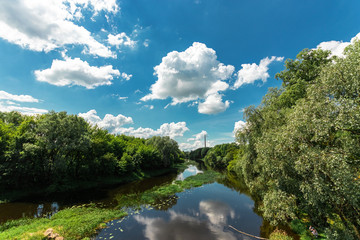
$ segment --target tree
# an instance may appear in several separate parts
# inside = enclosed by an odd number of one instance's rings
[[[264,97],[260,106],[246,108],[245,115],[248,126],[236,134],[239,144],[245,146],[244,153],[238,160],[236,168],[243,177],[250,190],[262,200],[262,208],[265,218],[275,223],[287,221],[294,218],[299,211],[307,213],[312,221],[324,228],[332,239],[342,239],[343,235],[350,239],[360,238],[359,230],[360,226],[360,124],[360,43],[356,42],[345,50],[345,58],[329,58],[329,52],[318,50],[305,50],[298,55],[296,60],[287,60],[285,70],[275,76],[283,81],[282,89],[270,89],[268,94]],[[336,223],[329,225],[329,220]]]
[[[180,155],[181,153],[178,147],[178,145],[176,141],[167,136],[166,137],[154,136],[146,141],[147,146],[148,145],[153,145],[159,152],[161,156],[161,164],[159,164],[163,167],[168,167],[175,163],[180,161]]]

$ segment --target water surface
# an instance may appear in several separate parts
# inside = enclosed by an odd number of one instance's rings
[[[109,222],[108,227],[99,232],[95,239],[146,239],[155,240],[182,239],[189,240],[193,239],[200,240],[222,239],[226,240],[251,239],[231,229],[229,225],[247,233],[257,236],[267,237],[272,230],[266,222],[254,210],[254,202],[239,181],[231,181],[225,177],[221,181],[208,184],[179,193],[160,200],[153,207],[147,206],[142,206],[140,211],[129,209],[130,213],[126,218]],[[66,207],[82,204],[93,203],[106,208],[116,207],[121,196],[131,193],[141,193],[154,187],[169,184],[176,180],[183,180],[190,176],[202,173],[196,166],[190,166],[180,174],[170,174],[134,182],[114,187],[73,192],[49,196],[39,196],[12,203],[0,204],[0,222],[23,217],[35,217],[48,216]]]
[[[131,211],[129,216],[121,220],[115,220],[108,223],[108,228],[104,229],[97,235],[96,239],[140,239],[161,240],[176,239],[197,240],[204,239],[208,240],[215,239],[233,240],[240,239],[249,239],[249,238],[229,228],[229,224],[240,230],[256,236],[262,235],[261,228],[263,223],[263,219],[253,211],[254,207],[254,202],[251,198],[220,183],[215,182],[211,184],[207,184],[197,188],[193,188],[177,194],[160,202],[153,209],[143,205],[141,211],[135,210]],[[193,165],[185,175],[190,172],[195,173],[199,172]],[[178,175],[177,179],[182,179]]]

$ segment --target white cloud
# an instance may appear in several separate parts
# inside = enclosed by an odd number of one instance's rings
[[[145,39],[143,43],[144,47],[149,47],[150,41],[149,39]]]
[[[224,91],[229,88],[229,84],[224,81],[230,78],[234,71],[234,67],[231,65],[225,65],[217,60],[216,52],[212,48],[207,48],[205,44],[194,42],[192,46],[191,46],[183,52],[174,51],[167,54],[167,56],[163,57],[162,61],[158,66],[154,67],[155,72],[154,73],[158,78],[156,82],[150,88],[151,92],[140,100],[145,101],[155,99],[165,99],[169,97],[172,98],[172,105],[192,101],[199,99],[205,99],[211,95],[217,94],[219,96],[219,91]]]
[[[6,112],[17,111],[21,113],[26,115],[30,115],[43,114],[48,112],[48,110],[44,109],[34,108],[30,107],[26,107],[15,105],[9,105],[9,103],[7,102],[1,102],[0,100],[0,112]]]
[[[122,74],[121,72],[121,76],[124,80],[129,81],[132,77],[133,75],[132,74],[128,74],[123,72]]]
[[[98,116],[96,110],[92,109],[94,110],[91,110],[86,113],[79,113],[78,115],[83,118],[87,121],[92,125],[96,125],[101,128],[107,129],[111,132],[113,132],[118,128],[122,127],[124,125],[129,124],[133,124],[133,121],[131,117],[127,117],[123,115],[119,114],[120,115],[115,116],[111,114],[106,114],[104,118],[102,119]]]
[[[1,90],[0,91],[0,100],[9,100],[19,102],[39,102],[39,100],[32,97],[33,96],[27,95],[14,95]]]
[[[241,120],[237,122],[235,122],[234,126],[234,128],[233,132],[234,136],[236,135],[237,131],[242,130],[246,127],[246,122],[245,122]]]
[[[115,35],[109,34],[108,36],[108,40],[109,44],[116,46],[116,47],[125,46],[132,48],[135,47],[136,43],[136,41],[132,40],[131,39],[129,36],[127,36],[125,32],[122,32],[122,33]]]
[[[84,53],[95,55],[102,57],[116,57],[116,55],[107,47],[95,39],[88,30],[81,26],[76,25],[73,21],[82,17],[81,11],[83,7],[89,7],[96,13],[102,10],[107,11],[116,12],[118,8],[114,0],[110,1],[100,0],[45,0],[33,0],[29,1],[25,0],[14,0],[10,1],[1,1],[0,8],[0,37],[12,43],[34,51],[44,51],[46,52],[63,47],[66,45],[84,45]]]
[[[124,116],[120,114],[116,116],[110,114],[106,114],[104,118],[102,119],[98,116],[96,110],[92,109],[86,113],[79,113],[78,115],[86,120],[91,124],[103,128],[108,129],[111,133],[116,134],[122,134],[134,136],[136,137],[147,138],[154,136],[168,136],[172,138],[180,136],[183,136],[184,132],[190,130],[186,126],[186,122],[170,123],[165,123],[161,125],[159,129],[155,130],[150,128],[143,128],[141,127],[136,129],[132,127],[128,128],[124,128],[121,126],[128,124],[132,124],[133,122],[132,118]]]
[[[238,71],[237,76],[238,74],[238,77],[234,85],[235,90],[236,89],[245,84],[249,84],[253,83],[257,80],[261,80],[265,83],[269,77],[270,77],[268,73],[269,68],[267,67],[274,61],[283,61],[284,57],[277,57],[273,56],[270,58],[266,57],[260,61],[259,66],[255,63],[249,64],[242,64],[242,69]]]
[[[17,111],[22,113],[28,115],[42,114],[48,112],[47,110],[43,109],[28,107],[21,106],[21,105],[15,102],[28,103],[37,103],[40,101],[39,100],[29,95],[15,95],[4,91],[0,91],[0,111],[5,112]]]
[[[160,126],[160,128],[155,130],[150,128],[143,128],[141,127],[136,129],[134,128],[119,128],[115,129],[114,133],[118,134],[122,134],[129,135],[142,138],[149,138],[153,136],[168,136],[172,138],[183,136],[184,133],[189,130],[186,126],[186,122],[180,122],[176,123],[172,122],[173,123],[165,123]]]
[[[205,101],[199,103],[198,110],[199,113],[208,114],[216,114],[222,112],[223,112],[229,107],[230,103],[229,101],[222,102],[222,97],[220,94],[216,93],[217,94],[212,94],[206,97]]]
[[[144,105],[143,108],[147,108],[151,110],[155,109],[154,108],[154,106],[152,105]]]
[[[127,97],[123,97],[119,96],[118,99],[121,100],[127,100],[129,98]]]
[[[92,89],[98,86],[105,85],[111,85],[113,80],[114,76],[120,76],[120,72],[112,67],[111,65],[108,65],[100,67],[90,66],[87,62],[82,60],[78,58],[73,59],[69,58],[64,59],[66,60],[53,60],[51,68],[43,70],[37,70],[33,73],[35,73],[36,80],[49,83],[58,86],[77,85],[85,87],[88,89]]]
[[[329,41],[320,43],[316,48],[319,49],[327,50],[331,51],[331,56],[333,56],[344,57],[344,56],[343,52],[345,48],[351,44],[353,44],[355,41],[360,39],[360,33],[357,34],[357,35],[350,40],[350,42],[334,41]]]
[[[96,14],[101,11],[104,11],[116,14],[120,9],[116,2],[116,0],[66,0],[67,2],[77,4],[81,4],[85,5],[85,7],[91,6],[95,12],[95,14]]]
[[[179,148],[184,151],[191,151],[199,148],[204,147],[204,136],[207,135],[207,132],[203,130],[199,133],[192,136],[194,137],[187,139],[187,142],[183,143],[179,143]],[[206,142],[206,146],[209,147],[210,147],[214,144],[213,143],[207,140]]]

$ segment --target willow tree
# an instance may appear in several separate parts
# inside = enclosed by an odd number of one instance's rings
[[[250,107],[245,111],[247,123],[247,127],[237,136],[246,147],[246,153],[239,161],[239,169],[253,193],[260,195],[264,217],[275,223],[282,222],[292,219],[301,212],[307,213],[312,221],[327,230],[332,239],[359,239],[360,219],[360,123],[360,41],[348,47],[343,58],[329,58],[329,52],[318,50],[306,51],[299,54],[296,60],[288,60],[284,71],[276,76],[284,81],[282,89],[271,89],[259,107]]]

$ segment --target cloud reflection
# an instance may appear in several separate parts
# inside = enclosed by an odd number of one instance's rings
[[[198,219],[184,214],[180,214],[173,211],[169,211],[170,217],[169,222],[161,218],[151,218],[139,216],[139,215],[134,217],[137,222],[141,224],[145,225],[145,229],[144,233],[145,237],[151,240],[185,239],[208,240],[236,240],[236,238],[232,232],[224,232],[222,227],[212,224],[212,222],[204,221]]]
[[[190,165],[185,171],[177,176],[176,180],[180,180],[182,181],[188,177],[190,176],[197,175],[199,173],[203,173],[203,171],[199,170],[198,170],[196,166]]]
[[[227,219],[229,215],[233,220],[235,216],[235,213],[233,209],[227,204],[219,201],[207,200],[209,201],[201,201],[199,205],[200,213],[207,216],[211,224],[224,226],[227,222]]]

